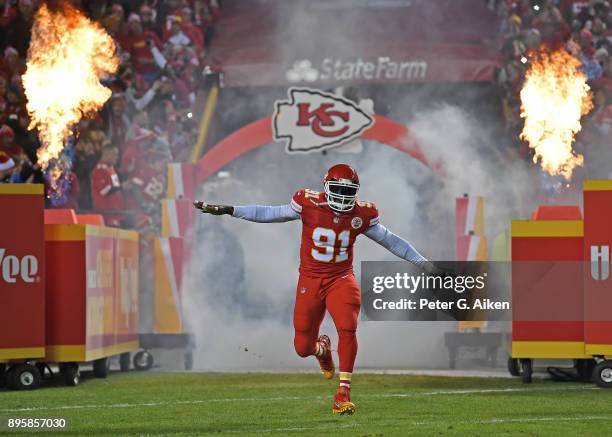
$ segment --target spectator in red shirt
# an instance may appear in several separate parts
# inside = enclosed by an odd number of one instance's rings
[[[155,33],[160,38],[162,34],[162,26],[157,23],[157,15],[155,10],[149,6],[145,4],[140,7],[139,13],[144,31],[149,31]]]
[[[7,120],[9,116],[7,103],[5,99],[3,97],[1,93],[0,96],[0,125],[4,124]]]
[[[2,125],[0,128],[0,150],[6,153],[15,160],[20,159],[24,152],[22,148],[14,142],[15,137],[15,133],[11,127],[7,125]]]
[[[5,96],[6,92],[8,89],[8,81],[7,77],[0,73],[0,97]]]
[[[121,93],[114,93],[110,102],[110,112],[108,118],[108,128],[106,137],[109,138],[110,142],[114,144],[121,144],[125,141],[127,132],[129,127],[129,119],[125,112],[126,107],[125,96]]]
[[[0,3],[0,27],[7,27],[16,19],[18,14],[16,4],[9,0],[2,0]]]
[[[7,103],[7,108],[9,113],[9,117],[12,115],[17,115],[21,110],[24,106],[23,100],[18,93],[13,87],[9,87],[7,90],[5,95]]]
[[[5,153],[0,150],[0,183],[10,183],[10,179],[12,175],[15,168],[15,163],[12,158]]]
[[[554,46],[562,43],[569,32],[569,29],[567,25],[563,20],[561,13],[551,0],[545,0],[542,4],[539,14],[534,19],[532,24],[540,31],[543,40]]]
[[[128,32],[125,43],[125,49],[130,55],[135,72],[142,75],[148,83],[152,83],[157,77],[160,71],[159,63],[164,64],[159,57],[163,58],[160,51],[162,46],[161,42],[155,33],[148,30],[144,30],[141,22],[141,18],[136,14],[131,14],[128,19]]]
[[[595,51],[592,32],[584,28],[580,33],[578,42],[582,51],[587,58],[591,58]]]
[[[24,68],[22,63],[19,58],[19,54],[15,48],[8,46],[4,51],[4,56],[1,62],[2,73],[6,76],[12,79],[15,75],[19,76],[24,72]]]
[[[113,214],[112,211],[119,211],[124,209],[124,198],[122,188],[127,188],[129,183],[122,185],[115,168],[118,158],[118,149],[111,144],[103,148],[100,159],[96,167],[92,173],[91,180],[92,200],[94,209],[102,211],[105,218],[105,222],[110,226],[118,226],[121,221],[121,216],[117,214]]]
[[[116,12],[112,12],[106,15],[102,20],[102,24],[107,32],[112,36],[120,40],[122,35],[121,34],[122,17],[123,11],[121,7],[121,12],[120,14]],[[123,41],[117,41],[121,43]]]
[[[164,36],[164,43],[176,46],[189,46],[194,47],[198,55],[202,55],[204,48],[204,39],[202,30],[192,23],[188,14],[181,15],[169,16],[168,19],[167,31]]]
[[[146,158],[146,151],[150,146],[155,137],[154,133],[143,128],[138,134],[126,142],[123,148],[123,153],[121,159],[120,172],[124,175],[130,175],[141,161],[142,163]]]
[[[37,0],[36,4],[33,0],[19,0],[17,3],[18,14],[10,24],[7,29],[7,37],[6,42],[13,47],[24,57],[27,52],[30,41],[30,36],[32,24],[35,12],[39,2]]]

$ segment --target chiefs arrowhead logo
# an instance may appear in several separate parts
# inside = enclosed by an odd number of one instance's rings
[[[374,123],[373,117],[361,109],[356,103],[330,93],[308,88],[290,88],[288,92],[289,100],[276,101],[273,119],[273,132],[275,141],[286,140],[288,153],[304,153],[336,147],[348,142],[357,137]]]

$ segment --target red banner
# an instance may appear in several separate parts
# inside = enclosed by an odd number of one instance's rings
[[[612,277],[610,257],[612,246],[612,181],[586,181],[584,185],[584,213],[585,217],[584,238],[584,257],[587,262],[584,274],[584,302],[585,336],[587,352],[594,355],[612,355],[612,315],[610,311],[612,304]]]
[[[0,190],[0,265],[0,361],[4,360],[24,358],[36,358],[44,356],[45,334],[44,248],[44,218],[43,185],[22,184],[18,185],[2,184]]]
[[[464,82],[493,81],[501,60],[498,39],[499,18],[479,0],[414,0],[398,3],[388,7],[361,7],[350,2],[280,1],[254,2],[250,0],[235,0],[228,3],[215,28],[215,37],[207,57],[212,68],[223,73],[223,84],[227,86],[271,86],[306,85],[326,88],[336,85],[365,84],[392,84],[422,82]],[[301,13],[306,14],[296,27],[292,21]]]

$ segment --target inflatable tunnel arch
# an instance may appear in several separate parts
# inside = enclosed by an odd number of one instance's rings
[[[227,136],[207,151],[197,163],[196,176],[196,185],[200,185],[230,162],[249,152],[267,144],[273,143],[272,121],[270,116],[250,123]],[[434,172],[438,172],[438,168],[427,160],[422,150],[411,135],[407,127],[398,122],[379,115],[375,115],[375,122],[373,126],[362,134],[362,138],[379,142],[395,148],[411,156],[431,168]]]

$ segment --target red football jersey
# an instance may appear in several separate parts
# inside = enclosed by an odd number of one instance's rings
[[[109,166],[105,164],[99,163],[91,174],[91,190],[93,206],[95,210],[116,210],[124,208],[124,200],[122,191],[118,190],[121,186],[118,176],[113,166]],[[114,188],[116,190],[111,192]]]
[[[310,276],[323,277],[339,275],[351,270],[353,259],[353,247],[356,237],[379,222],[377,206],[370,202],[357,201],[351,211],[340,213],[336,213],[327,205],[324,193],[307,189],[303,189],[296,192],[293,197],[291,203],[292,208],[301,215],[302,225],[302,236],[300,254],[300,272]]]

